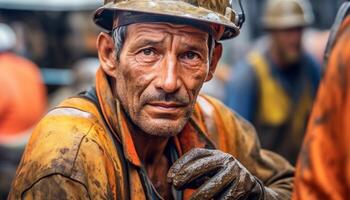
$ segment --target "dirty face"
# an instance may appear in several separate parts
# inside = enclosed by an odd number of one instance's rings
[[[273,45],[278,56],[282,63],[287,64],[285,65],[293,64],[299,60],[301,54],[302,42],[302,36],[303,28],[299,27],[295,28],[294,28],[283,30],[276,30],[272,31],[272,35]]]
[[[167,137],[175,135],[181,131],[187,122],[192,112],[198,94],[204,82],[208,80],[209,66],[209,61],[208,34],[190,26],[184,25],[176,25],[164,23],[150,23],[148,24],[133,24],[128,26],[126,38],[125,42],[115,69],[116,95],[132,122],[145,132],[150,135]]]

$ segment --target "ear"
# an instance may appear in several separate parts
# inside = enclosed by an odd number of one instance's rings
[[[103,32],[99,34],[97,41],[97,46],[98,54],[101,66],[105,73],[112,77],[115,77],[116,75],[115,71],[117,66],[115,51],[115,46],[112,37],[106,33]]]
[[[212,79],[218,63],[222,55],[223,48],[221,43],[215,41],[215,46],[213,50],[213,52],[209,69],[209,72],[207,77],[205,81],[207,82],[208,81]]]

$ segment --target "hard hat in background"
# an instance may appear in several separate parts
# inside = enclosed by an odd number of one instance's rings
[[[101,27],[109,31],[113,29],[113,18],[124,11],[131,12],[130,16],[131,18],[133,13],[140,13],[159,16],[164,18],[171,19],[180,23],[188,21],[193,24],[197,24],[204,23],[208,25],[216,27],[213,36],[218,40],[229,39],[239,35],[239,17],[233,9],[230,0],[105,0],[105,5],[96,10],[94,17],[95,23]]]
[[[16,43],[16,36],[14,31],[8,25],[1,23],[0,24],[0,52],[6,51],[10,50],[14,48]]]
[[[297,27],[304,27],[311,24],[313,19],[313,15],[311,13],[310,8],[310,4],[305,0],[268,0],[265,6],[264,14],[263,19],[263,25],[265,29],[285,29]]]

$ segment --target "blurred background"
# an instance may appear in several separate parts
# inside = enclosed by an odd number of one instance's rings
[[[268,9],[266,0],[243,0],[246,21],[238,38],[224,42],[224,54],[214,79],[204,86],[203,92],[217,97],[256,126],[264,148],[279,152],[294,164],[308,115],[322,70],[323,54],[328,37],[329,30],[335,18],[337,11],[344,0],[301,0],[295,5],[272,3]],[[0,0],[0,70],[0,113],[0,199],[5,199],[10,186],[11,180],[31,131],[37,122],[47,111],[65,98],[76,94],[93,84],[94,74],[99,65],[95,45],[97,35],[101,31],[92,21],[93,10],[103,4],[103,0]],[[269,17],[286,18],[286,22],[278,27],[271,26],[265,19]],[[308,24],[288,24],[289,19],[295,16],[304,17]],[[237,2],[233,1],[237,11],[241,12]],[[291,50],[283,53],[286,48]]]

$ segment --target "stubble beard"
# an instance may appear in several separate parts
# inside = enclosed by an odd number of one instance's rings
[[[193,112],[193,106],[192,105],[190,110],[186,112],[185,116],[177,120],[163,119],[157,118],[159,119],[153,119],[143,112],[129,111],[127,106],[124,106],[122,102],[121,105],[123,108],[126,116],[131,124],[139,130],[140,130],[146,134],[151,136],[162,137],[172,137],[178,135],[184,128],[188,122]]]
[[[142,106],[140,105],[136,106],[132,105],[127,105],[126,102],[127,95],[122,93],[123,94],[118,94],[118,88],[116,92],[117,98],[116,100],[120,102],[121,107],[130,124],[143,132],[148,135],[162,137],[171,137],[175,136],[180,133],[188,122],[193,113],[195,103],[191,103],[185,112],[183,117],[176,120],[166,119],[167,118],[161,119],[162,118],[154,119],[147,115],[149,114],[142,112]]]

